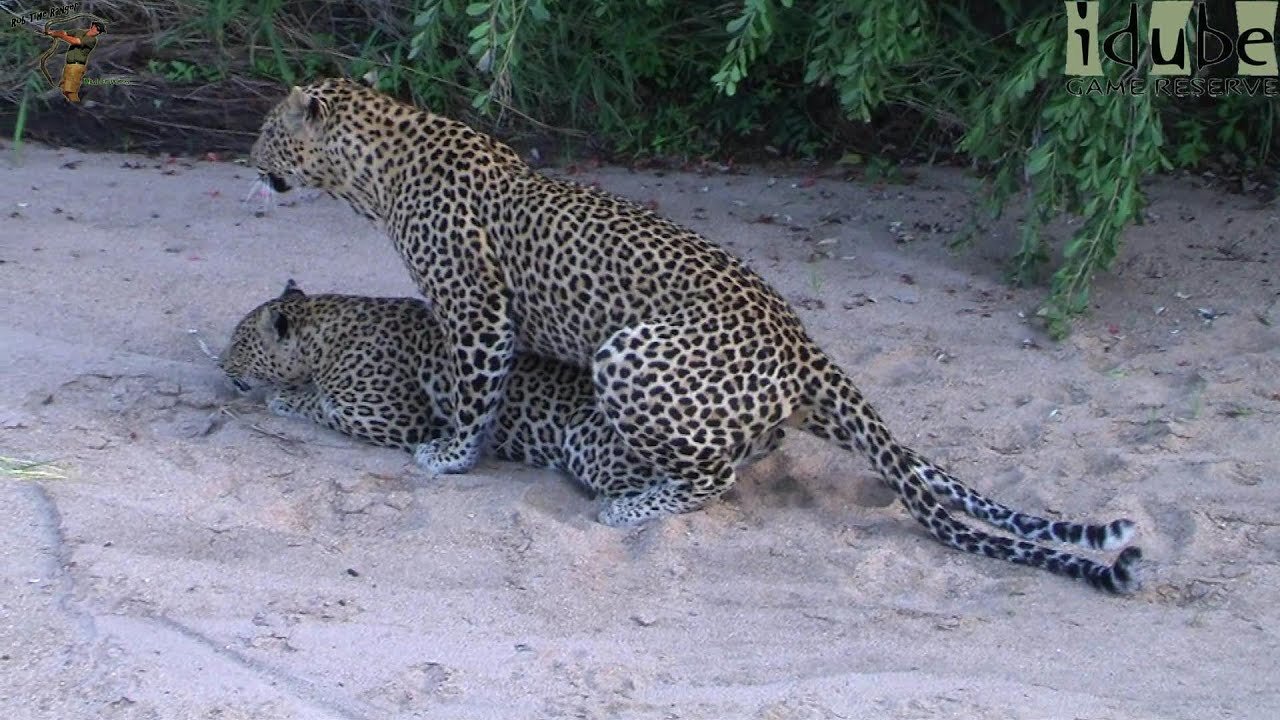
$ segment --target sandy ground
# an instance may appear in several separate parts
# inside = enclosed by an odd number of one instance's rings
[[[0,478],[0,718],[32,718],[583,718],[803,720],[837,718],[1275,718],[1280,711],[1280,498],[1276,493],[1280,404],[1280,279],[1275,208],[1208,190],[1187,179],[1155,184],[1150,224],[1134,229],[1114,275],[1100,279],[1098,308],[1066,343],[1053,344],[1025,320],[1039,294],[1002,285],[999,261],[1015,238],[1012,224],[987,228],[970,251],[949,252],[974,190],[962,173],[928,169],[911,184],[874,187],[795,174],[666,174],[595,167],[577,172],[728,243],[796,302],[815,336],[851,371],[900,437],[984,492],[1028,510],[1087,521],[1134,517],[1146,557],[1144,591],[1119,599],[1047,573],[962,554],[933,542],[882,489],[864,461],[797,434],[710,509],[627,532],[596,524],[593,503],[558,475],[488,460],[470,475],[425,478],[404,455],[270,415],[258,404],[229,394],[190,329],[219,349],[237,318],[295,277],[305,290],[398,295],[414,292],[388,241],[338,201],[305,193],[263,218],[239,205],[252,175],[234,163],[186,162],[28,147],[19,165],[5,146],[0,201],[0,455],[54,462],[65,479]]]

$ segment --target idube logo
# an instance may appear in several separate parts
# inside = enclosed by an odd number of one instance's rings
[[[1147,37],[1140,37],[1139,2],[1130,2],[1126,26],[1102,38],[1099,31],[1100,1],[1066,0],[1067,19],[1066,67],[1067,91],[1074,95],[1118,94],[1131,95],[1150,92],[1173,97],[1240,95],[1280,97],[1280,69],[1277,65],[1275,26],[1279,1],[1241,0],[1234,3],[1236,26],[1234,35],[1212,25],[1205,3],[1188,0],[1158,0],[1151,2]],[[1206,75],[1211,67],[1234,60],[1236,67],[1235,76]],[[1107,62],[1129,67],[1119,78],[1107,77]],[[1148,77],[1138,75],[1139,67],[1146,67]]]

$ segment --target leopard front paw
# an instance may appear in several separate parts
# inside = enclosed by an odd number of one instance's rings
[[[414,460],[417,465],[432,475],[465,473],[472,469],[477,462],[479,453],[465,444],[453,438],[443,438],[419,444],[414,451]]]
[[[626,528],[635,526],[656,514],[646,507],[636,497],[607,498],[597,516],[599,522],[607,526],[617,528]]]
[[[307,419],[299,407],[300,396],[296,393],[288,390],[278,390],[269,394],[266,400],[269,411],[275,415],[282,417],[296,419]]]

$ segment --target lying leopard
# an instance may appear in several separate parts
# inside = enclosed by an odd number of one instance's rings
[[[314,422],[371,444],[414,452],[421,445],[446,435],[450,420],[448,383],[452,355],[444,342],[445,334],[422,299],[384,298],[332,294],[308,295],[291,279],[281,294],[253,309],[237,323],[228,346],[218,363],[236,388],[247,393],[257,384],[269,385],[268,408],[277,415]],[[635,497],[660,481],[656,471],[632,455],[594,401],[594,387],[588,371],[526,353],[516,360],[507,394],[500,407],[487,450],[497,458],[563,471],[604,498]],[[742,462],[762,458],[783,440],[781,429],[757,447],[748,448]]]
[[[507,146],[459,122],[441,117],[344,79],[326,79],[294,90],[268,114],[251,152],[251,162],[275,192],[300,184],[328,191],[386,230],[439,321],[450,354],[447,434],[417,448],[418,463],[434,473],[465,472],[474,465],[513,381],[517,348],[590,371],[600,409],[629,451],[662,479],[638,495],[612,499],[602,517],[618,525],[698,509],[734,485],[737,459],[785,426],[799,428],[867,457],[912,513],[939,541],[966,551],[1047,569],[1116,593],[1134,589],[1139,548],[1128,547],[1108,567],[1030,542],[1044,539],[1110,550],[1128,544],[1135,526],[1127,519],[1096,527],[1026,518],[992,505],[926,458],[896,440],[844,370],[817,346],[788,302],[745,264],[705,238],[625,198],[537,173]],[[1019,536],[1016,540],[980,532],[952,516],[950,506]]]

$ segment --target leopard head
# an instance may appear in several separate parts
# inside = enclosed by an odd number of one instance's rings
[[[335,105],[343,94],[345,83],[339,80],[325,80],[305,86],[294,86],[288,95],[267,114],[250,154],[250,162],[277,193],[287,191],[295,184],[327,189],[344,182],[329,156]]]
[[[386,130],[381,124],[388,118],[406,115],[414,110],[362,84],[341,78],[329,78],[303,86],[294,86],[288,95],[267,114],[251,150],[250,161],[274,192],[285,192],[295,185],[307,186],[347,196],[360,177],[367,177],[378,161],[390,162],[391,158],[382,156],[373,139]]]
[[[306,319],[306,295],[291,278],[281,295],[260,305],[245,316],[236,326],[227,349],[219,361],[220,367],[232,384],[241,392],[251,391],[255,382],[288,386],[300,386],[310,381],[312,372],[302,346],[302,332]]]

